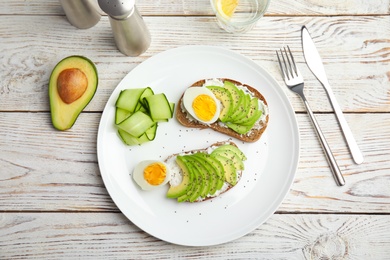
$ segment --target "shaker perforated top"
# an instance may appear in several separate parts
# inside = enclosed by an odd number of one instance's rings
[[[114,18],[119,19],[123,19],[127,17],[133,10],[135,4],[135,0],[98,0],[99,5],[102,10],[108,15]]]

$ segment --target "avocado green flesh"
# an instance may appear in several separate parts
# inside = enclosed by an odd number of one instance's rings
[[[232,82],[226,80],[223,82],[223,86],[205,86],[211,90],[217,99],[221,102],[222,106],[219,117],[220,122],[224,123],[227,127],[240,134],[246,134],[253,129],[253,127],[260,118],[263,112],[259,108],[259,100],[257,97],[253,97],[242,89],[238,87]]]
[[[203,164],[202,160],[200,160],[194,156],[191,156],[190,160],[194,168],[196,168],[203,180],[202,182],[203,182],[202,188],[199,195],[201,197],[206,197],[209,193],[210,189],[213,184],[213,178],[210,170]]]
[[[213,164],[213,162],[211,162],[210,156],[205,154],[206,153],[196,153],[193,155],[194,159],[198,160],[208,173],[209,176],[208,181],[209,182],[208,193],[207,192],[206,197],[208,194],[213,195],[218,190],[222,188],[224,181],[219,171]]]
[[[183,173],[183,177],[181,182],[179,185],[175,186],[170,186],[170,187],[167,193],[167,197],[170,198],[178,198],[184,195],[187,191],[191,189],[193,176],[191,169],[189,169],[186,163],[186,159],[181,156],[177,156],[176,161]]]
[[[229,150],[235,153],[235,155],[241,159],[243,161],[245,161],[247,159],[245,155],[240,149],[235,146],[231,145],[222,145],[215,149],[214,152],[216,151],[220,151],[220,150],[224,151]]]
[[[202,194],[205,185],[205,181],[203,172],[198,169],[198,168],[194,166],[194,162],[190,159],[192,158],[187,158],[186,165],[191,169],[193,176],[193,184],[191,188],[187,192],[187,193],[178,198],[178,202],[189,201],[189,202],[193,202],[199,198]]]
[[[176,161],[182,172],[183,176],[182,181],[179,185],[170,187],[167,193],[167,198],[176,198],[178,202],[193,202],[200,199],[204,199],[209,196],[213,196],[218,190],[222,189],[225,182],[229,183],[232,186],[237,185],[238,177],[237,171],[244,169],[243,160],[246,160],[246,156],[236,147],[229,144],[218,147],[210,154],[200,152],[176,157]]]
[[[233,108],[232,103],[232,97],[229,91],[226,89],[222,87],[216,86],[207,86],[213,93],[218,100],[222,103],[222,108],[220,113],[219,118],[224,123],[227,119],[228,121],[228,117],[232,112]]]
[[[244,169],[244,165],[243,162],[236,153],[231,150],[214,150],[211,155],[211,156],[215,155],[219,155],[224,157],[228,159],[229,161],[233,163],[234,167],[238,170],[242,170]]]
[[[228,158],[217,153],[212,155],[215,158],[219,161],[220,161],[223,167],[226,181],[232,185],[235,185],[237,182],[237,170],[234,165],[232,161]]]
[[[80,56],[70,56],[62,60],[56,65],[51,74],[49,82],[49,93],[51,116],[53,126],[59,130],[66,130],[72,127],[80,114],[92,99],[97,89],[98,83],[98,74],[94,63],[87,58]],[[59,95],[57,88],[57,80],[60,73],[65,70],[73,68],[76,68],[82,71],[85,75],[87,77],[88,83],[86,90],[80,98],[69,104],[64,102]]]
[[[250,104],[250,96],[248,100],[248,96],[250,95],[246,95],[242,90],[239,90],[240,97],[238,103],[238,104],[233,113],[229,118],[231,122],[235,122],[239,120],[244,117],[247,113],[249,109],[247,108],[249,108],[248,104]]]

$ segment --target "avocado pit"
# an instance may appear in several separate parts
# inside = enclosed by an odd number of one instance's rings
[[[58,93],[62,101],[67,104],[71,104],[82,96],[85,92],[87,88],[88,84],[88,80],[84,72],[77,68],[69,68],[69,69],[62,70],[57,79],[57,87]]]

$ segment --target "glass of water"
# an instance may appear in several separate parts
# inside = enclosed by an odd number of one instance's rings
[[[242,33],[246,32],[250,30],[255,26],[257,22],[264,14],[269,6],[270,0],[210,0],[212,8],[216,16],[217,21],[221,28],[228,32],[233,33]]]

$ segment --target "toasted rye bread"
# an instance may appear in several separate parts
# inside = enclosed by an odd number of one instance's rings
[[[253,128],[251,131],[244,135],[240,134],[229,128],[220,125],[219,120],[209,125],[206,125],[194,120],[190,120],[187,116],[187,112],[182,109],[182,101],[184,93],[183,94],[178,102],[177,108],[175,113],[178,121],[183,125],[187,127],[194,128],[199,128],[203,129],[210,128],[216,131],[227,135],[236,138],[245,142],[254,142],[260,139],[266,128],[268,124],[269,119],[269,115],[267,114],[265,122],[260,128]],[[225,78],[218,78],[223,82],[226,80],[231,82],[239,86],[243,86],[247,88],[251,93],[260,100],[266,105],[268,105],[266,100],[262,94],[256,89],[248,85],[241,83],[237,81]],[[194,83],[189,87],[202,86],[205,84],[206,80],[204,79]]]
[[[167,157],[164,161],[166,163],[170,160],[171,160],[177,157],[175,156],[182,155],[191,154],[199,152],[209,153],[207,152],[210,147],[216,147],[221,146],[227,144],[229,144],[237,147],[237,146],[234,142],[230,141],[220,141],[222,142],[217,142],[213,144],[206,148],[202,149],[191,150],[179,153],[173,154]],[[200,202],[215,198],[226,192],[232,188],[234,187],[234,186],[226,182],[225,182],[227,185],[227,187],[216,196],[212,196],[201,199],[199,199],[193,202]],[[241,180],[242,174],[243,171],[237,171],[237,181],[236,185]]]

